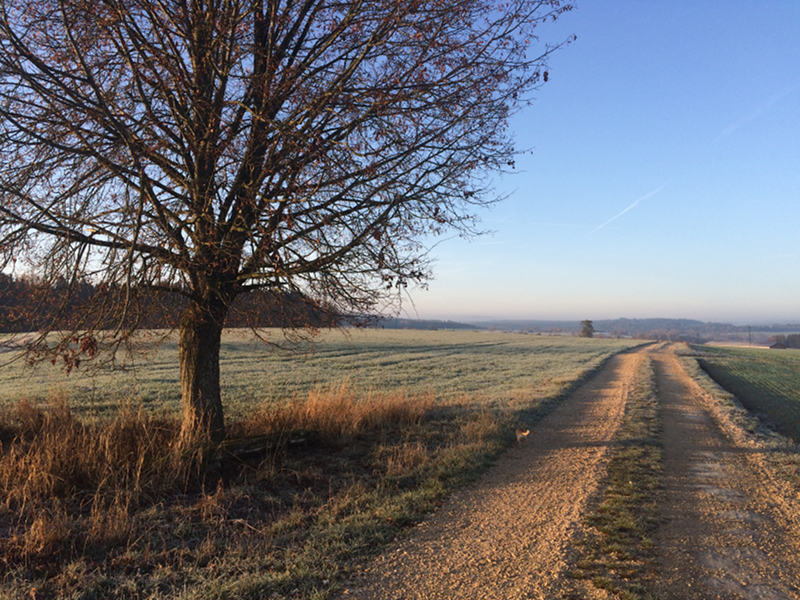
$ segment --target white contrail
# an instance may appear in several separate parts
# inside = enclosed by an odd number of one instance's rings
[[[641,202],[659,193],[664,188],[661,186],[656,189],[651,191],[637,199],[625,209],[597,227],[593,229],[590,233],[593,233],[601,229],[602,229],[634,208]]]
[[[800,82],[768,98],[751,113],[730,124],[714,139],[712,143],[717,143],[730,135],[734,132],[750,122],[754,120],[778,101],[800,88]]]

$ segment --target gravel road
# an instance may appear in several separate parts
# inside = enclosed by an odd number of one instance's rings
[[[596,488],[604,469],[608,445],[619,425],[643,355],[635,353],[617,355],[593,378],[533,429],[524,447],[510,449],[480,482],[456,494],[437,512],[394,545],[367,569],[364,578],[345,591],[344,597],[366,599],[497,599],[546,598],[551,585],[564,566],[564,550],[588,497]]]
[[[687,375],[673,352],[666,349],[652,354],[662,409],[665,485],[665,496],[661,511],[665,521],[658,540],[662,556],[661,578],[657,597],[673,599],[779,600],[800,598],[800,523],[798,519],[797,493],[774,476],[765,458],[767,452],[739,429],[707,394]]]
[[[527,445],[510,449],[478,483],[454,495],[442,508],[387,549],[341,597],[365,600],[430,600],[583,598],[562,590],[570,567],[565,563],[571,535],[581,526],[582,512],[604,473],[610,444],[619,426],[643,360],[650,356],[654,363],[663,428],[664,487],[660,509],[662,522],[657,538],[660,566],[652,597],[662,600],[767,600],[800,599],[800,517],[798,492],[774,474],[765,448],[733,423],[727,412],[685,372],[671,345],[664,344],[619,355],[531,431]],[[599,588],[590,594],[591,599],[609,597]]]

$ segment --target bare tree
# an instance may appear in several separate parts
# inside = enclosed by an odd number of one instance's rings
[[[160,292],[183,295],[189,303],[179,324],[184,444],[221,440],[224,431],[219,379],[220,335],[232,301],[251,290],[290,290],[343,310],[365,311],[385,308],[409,282],[423,282],[430,274],[423,243],[444,230],[475,233],[474,209],[494,200],[486,175],[511,166],[515,152],[507,131],[508,119],[547,77],[546,57],[561,44],[537,46],[536,28],[572,7],[560,1],[413,0],[0,0],[0,245],[4,269],[19,259],[45,283],[60,278],[71,287],[88,280],[103,292],[91,303],[99,317],[80,316],[60,341],[37,349],[93,355],[99,343],[117,342],[132,334],[136,295]]]

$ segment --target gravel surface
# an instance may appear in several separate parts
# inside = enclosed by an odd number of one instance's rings
[[[520,448],[511,448],[479,483],[456,494],[437,512],[396,543],[367,569],[363,578],[346,589],[342,597],[364,599],[495,599],[548,598],[557,575],[564,567],[564,551],[589,495],[596,489],[606,463],[607,448],[619,425],[643,355],[639,352],[615,356],[598,374],[531,431],[528,441]]]
[[[772,475],[765,459],[765,451],[733,424],[714,399],[710,398],[685,372],[672,351],[653,352],[662,408],[665,481],[665,499],[661,510],[665,520],[658,539],[663,559],[658,598],[692,599],[763,600],[800,598],[800,524],[798,520],[797,494]]]
[[[480,482],[454,495],[439,511],[395,543],[346,589],[341,597],[365,600],[566,599],[610,597],[601,589],[587,588],[585,594],[573,595],[574,586],[565,585],[570,569],[565,560],[571,536],[580,526],[585,505],[605,471],[608,446],[618,428],[642,361],[649,356],[654,362],[663,429],[664,489],[660,510],[663,521],[656,539],[661,563],[652,597],[661,600],[800,600],[800,494],[772,472],[765,447],[734,424],[721,404],[709,395],[684,371],[671,345],[663,344],[615,356],[598,374],[531,431],[527,445],[509,450]]]

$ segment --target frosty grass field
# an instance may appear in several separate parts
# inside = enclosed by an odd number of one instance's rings
[[[734,395],[747,410],[757,415],[770,426],[793,439],[796,443],[800,441],[800,350],[776,350],[756,348],[704,347],[700,365],[718,384]]]
[[[608,356],[638,343],[632,340],[598,339],[472,331],[369,330],[322,331],[310,350],[300,354],[270,347],[255,338],[249,330],[234,330],[224,333],[221,355],[222,393],[228,416],[239,417],[255,402],[282,402],[307,395],[310,390],[346,384],[358,393],[403,391],[408,394],[432,392],[437,401],[476,402],[504,402],[550,396],[585,372],[596,367]],[[52,397],[66,397],[74,411],[80,414],[103,414],[125,402],[142,403],[148,410],[172,412],[179,409],[180,388],[176,339],[172,338],[157,347],[142,346],[148,351],[125,359],[134,370],[94,373],[79,370],[67,377],[61,368],[47,363],[24,369],[20,361],[0,367],[1,404],[15,403],[22,399],[40,403]],[[266,332],[271,340],[281,341],[280,330]]]

